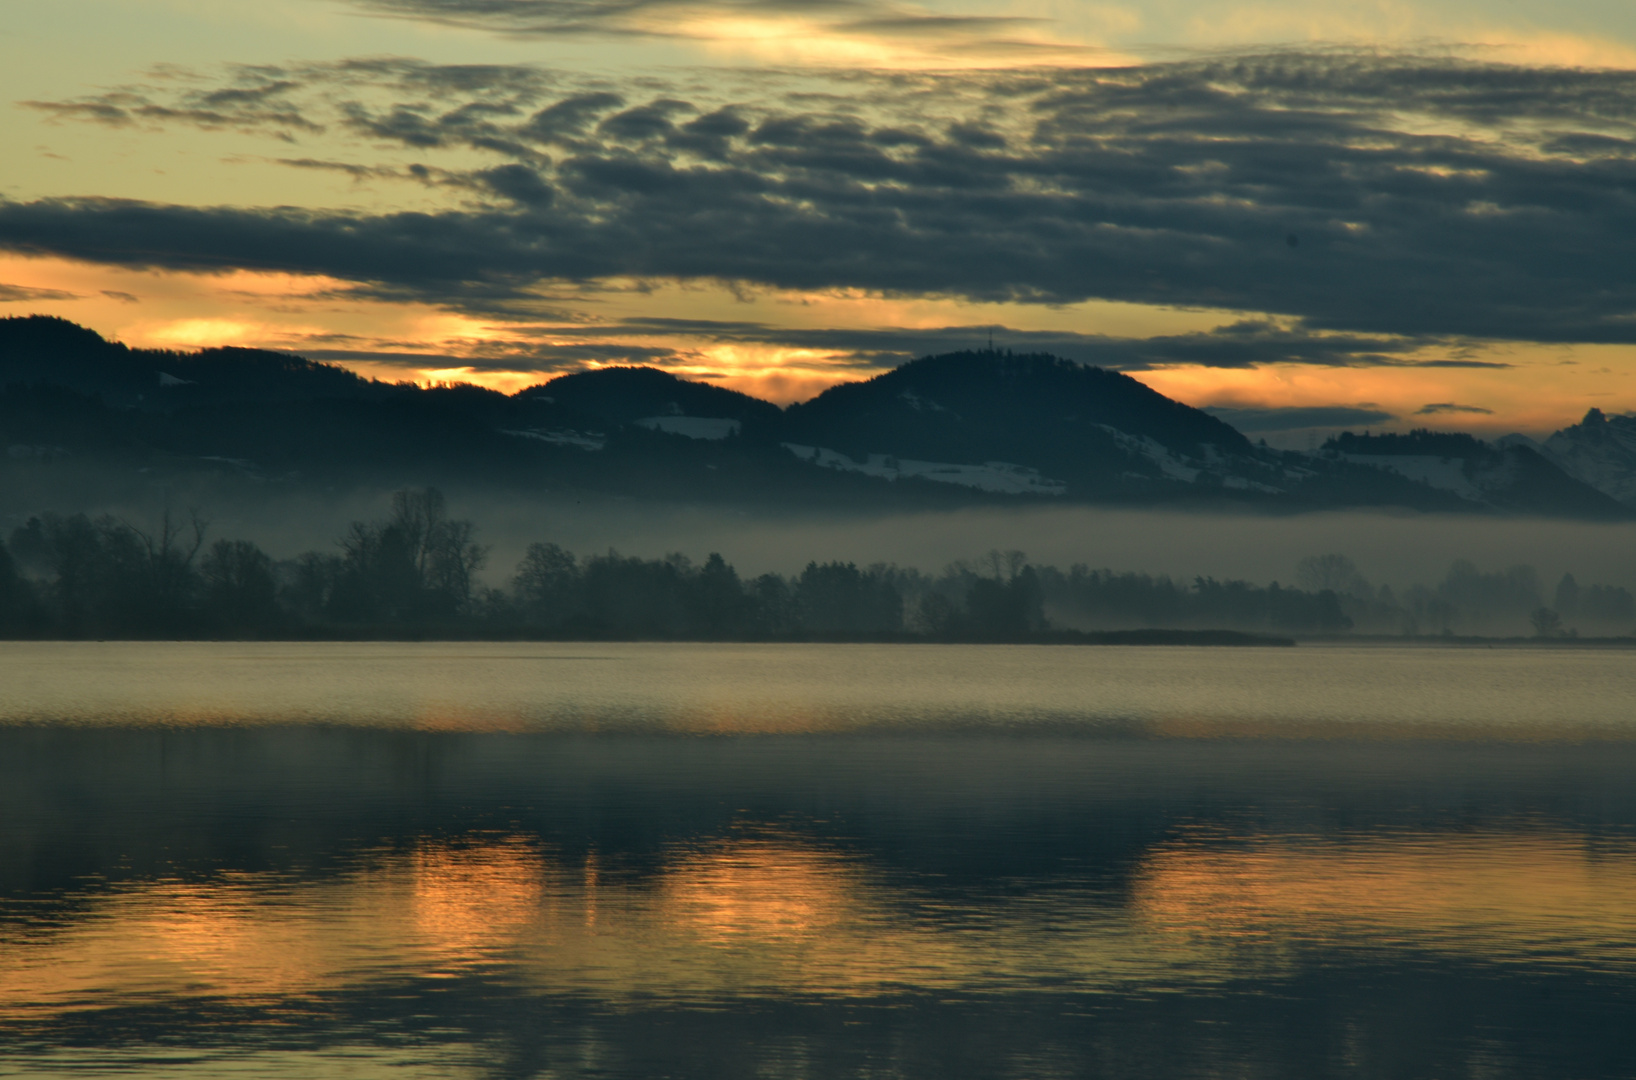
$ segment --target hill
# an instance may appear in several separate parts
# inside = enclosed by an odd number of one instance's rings
[[[1542,452],[1476,443],[1418,449],[1460,459],[1461,484],[1376,461],[1414,457],[1381,442],[1315,455],[1276,451],[1251,442],[1224,421],[1160,394],[1129,376],[1040,354],[1018,356],[992,350],[927,357],[788,408],[651,368],[613,367],[565,374],[510,396],[473,386],[421,387],[368,380],[335,365],[253,349],[211,349],[190,353],[130,348],[58,318],[0,319],[0,445],[13,492],[60,488],[70,473],[116,488],[137,471],[147,484],[184,485],[207,475],[221,482],[325,486],[478,485],[516,491],[586,491],[642,498],[842,507],[958,505],[1023,499],[1159,504],[1230,503],[1288,509],[1360,506],[1479,511],[1485,508],[1591,517],[1629,515],[1618,503],[1564,476]]]
[[[157,411],[235,400],[288,401],[336,397],[367,397],[387,389],[385,385],[365,379],[341,367],[272,351],[238,348],[214,348],[190,352],[138,349],[106,340],[93,331],[63,319],[38,315],[0,320],[0,385],[53,386],[97,396],[110,405]]]
[[[1457,495],[1466,500],[1506,510],[1585,519],[1622,519],[1630,516],[1628,509],[1604,492],[1570,475],[1534,447],[1506,439],[1495,445],[1462,433],[1440,433],[1422,429],[1404,433],[1361,435],[1348,432],[1329,440],[1323,448],[1331,455],[1350,462],[1373,466]]]

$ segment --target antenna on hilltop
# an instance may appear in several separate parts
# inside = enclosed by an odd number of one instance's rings
[[[993,330],[991,326],[988,331],[988,350],[991,354],[994,350],[993,339]]]

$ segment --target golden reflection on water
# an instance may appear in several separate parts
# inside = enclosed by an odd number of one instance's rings
[[[691,853],[678,860],[662,878],[660,904],[673,924],[690,932],[702,941],[725,944],[744,937],[771,942],[797,942],[822,934],[833,934],[865,917],[855,905],[869,887],[850,863],[830,852],[768,840],[749,840]]]
[[[771,995],[868,995],[899,990],[1000,990],[1049,984],[1088,990],[1219,982],[1246,973],[1245,948],[1263,949],[1261,966],[1289,967],[1301,944],[1346,942],[1502,960],[1543,956],[1578,966],[1625,966],[1636,960],[1636,852],[1629,844],[1593,846],[1576,833],[1537,831],[1530,833],[1372,836],[1341,842],[1189,837],[1151,852],[1122,900],[1071,889],[969,901],[958,910],[913,897],[850,855],[783,834],[748,836],[674,850],[655,877],[610,879],[594,858],[572,866],[518,837],[424,843],[407,852],[378,853],[350,872],[314,881],[235,873],[204,883],[156,881],[80,897],[72,915],[52,923],[10,923],[0,949],[0,1017],[17,1018],[134,1001],[195,997],[264,1001],[364,987],[386,980],[494,972],[543,992],[579,994],[615,1003],[639,998],[702,1001]]]
[[[1307,841],[1263,839],[1243,844],[1194,839],[1164,847],[1145,858],[1131,895],[1134,908],[1154,927],[1217,939],[1309,939],[1332,944],[1341,939],[1470,952],[1503,959],[1556,955],[1583,963],[1626,964],[1636,959],[1636,845],[1628,841],[1594,844],[1579,834],[1542,830],[1533,832],[1421,834]]]

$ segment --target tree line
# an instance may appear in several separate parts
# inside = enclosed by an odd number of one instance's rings
[[[1218,629],[1321,635],[1357,630],[1414,635],[1465,632],[1569,634],[1582,622],[1602,632],[1632,633],[1636,603],[1624,588],[1581,584],[1565,575],[1547,604],[1537,574],[1526,566],[1486,574],[1462,560],[1435,586],[1413,586],[1401,596],[1369,584],[1347,557],[1329,554],[1302,559],[1292,585],[1247,582],[1035,565],[1018,551],[953,564],[937,575],[887,564],[812,561],[799,574],[744,577],[717,552],[698,563],[679,553],[651,560],[609,552],[581,557],[547,541],[531,544],[502,587],[481,578],[490,556],[471,521],[453,518],[435,488],[397,491],[385,518],[351,523],[332,549],[277,561],[251,540],[210,538],[204,521],[165,514],[149,529],[112,517],[42,515],[15,529],[0,547],[0,636],[49,638],[189,638],[462,637],[593,639],[1029,641],[1067,632],[1139,628]]]

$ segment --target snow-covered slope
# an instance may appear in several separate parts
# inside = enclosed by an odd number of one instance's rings
[[[1557,431],[1542,444],[1518,435],[1505,437],[1505,444],[1528,444],[1572,476],[1629,506],[1636,507],[1636,416],[1626,415],[1607,417],[1598,409],[1590,409],[1580,424]]]
[[[872,454],[863,462],[829,449],[784,442],[785,448],[802,460],[827,468],[860,473],[885,479],[918,478],[1004,494],[1066,495],[1067,488],[1063,482],[1043,477],[1038,470],[1005,462],[992,461],[979,464],[963,464],[902,459],[888,455]]]
[[[1456,457],[1443,457],[1432,455],[1381,455],[1352,453],[1339,455],[1342,460],[1394,472],[1407,478],[1476,502],[1484,501],[1485,493],[1468,474],[1466,460]]]
[[[1347,432],[1327,442],[1321,455],[1390,472],[1475,503],[1515,512],[1609,519],[1629,518],[1629,511],[1605,493],[1571,475],[1526,439],[1506,439],[1494,445],[1464,433],[1439,433],[1421,429],[1404,434],[1357,435]]]

